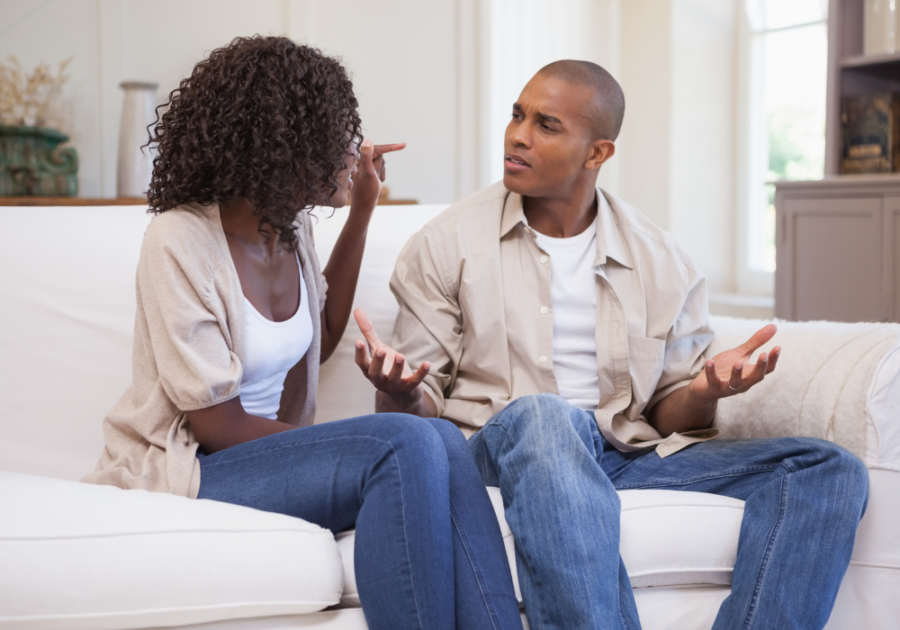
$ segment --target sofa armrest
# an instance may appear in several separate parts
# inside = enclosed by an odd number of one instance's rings
[[[818,437],[835,442],[859,456],[870,468],[900,469],[900,324],[841,323],[827,322],[777,322],[779,330],[774,339],[759,352],[780,344],[783,349],[776,371],[747,393],[720,401],[715,422],[722,438],[798,436]],[[719,317],[710,319],[717,336],[706,355],[711,356],[744,342],[759,328],[770,322]]]

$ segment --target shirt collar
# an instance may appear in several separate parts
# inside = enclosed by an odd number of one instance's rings
[[[615,214],[604,192],[599,187],[596,189],[599,201],[596,223],[597,227],[597,254],[593,264],[594,267],[605,265],[610,258],[628,269],[633,269],[633,263],[630,252],[623,235],[615,219]],[[511,192],[507,195],[504,205],[501,220],[500,238],[502,239],[519,224],[526,225],[521,194]]]

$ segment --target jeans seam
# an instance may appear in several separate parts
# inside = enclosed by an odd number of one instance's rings
[[[418,622],[420,628],[424,627],[421,616],[421,607],[418,601],[412,568],[411,555],[409,547],[408,521],[405,516],[406,508],[406,504],[403,492],[403,488],[402,471],[392,444],[388,441],[379,440],[376,438],[371,438],[378,442],[387,442],[390,454],[394,461],[397,471],[397,475],[400,482],[399,493],[401,504],[401,510],[404,516],[403,520],[404,546],[406,551],[404,559],[407,565],[407,573],[410,582],[412,598],[415,605],[415,611]]]
[[[476,583],[484,605],[488,613],[492,623],[492,627],[496,630],[500,630],[499,618],[489,600],[485,595],[486,589],[483,576],[478,565],[474,560],[468,540],[463,529],[459,524],[459,518],[452,501],[449,503],[449,509],[451,516],[451,521],[460,539],[462,547],[465,552],[474,575]]]
[[[521,568],[529,574],[532,583],[537,584],[536,577],[532,571],[524,550],[518,537],[513,537],[520,554],[525,563],[523,568],[519,562],[516,563],[517,572]],[[535,610],[535,604],[541,602],[532,602],[530,609],[528,603],[525,610],[526,616],[531,623],[532,613],[536,613],[540,622],[540,627],[545,627],[550,623],[546,620],[543,609]],[[490,456],[497,471],[498,477],[498,481],[502,487],[502,482],[500,478],[502,474],[499,463],[489,447],[487,437],[485,437],[485,450]],[[503,442],[500,445],[500,451],[504,448],[509,435],[509,431],[508,427],[495,419],[491,424],[504,432]]]
[[[772,551],[780,535],[787,508],[787,497],[789,489],[789,481],[790,474],[781,477],[782,484],[781,503],[778,517],[774,525],[764,554],[759,576],[751,598],[750,605],[745,622],[743,626],[744,630],[749,630],[752,626],[758,606],[760,597],[760,593],[767,574]]]
[[[691,485],[692,484],[711,480],[744,475],[750,473],[769,472],[778,468],[780,464],[773,465],[764,465],[738,468],[718,473],[683,479],[659,480],[653,483],[642,483],[614,484],[616,490],[629,489],[643,489],[663,487]]]
[[[535,611],[535,605],[541,601],[532,601],[530,609],[528,603],[524,601],[524,592],[523,594],[523,603],[525,603],[525,612],[530,624],[532,619],[532,612],[536,612],[540,623],[539,628],[547,628],[550,622],[546,618],[544,609],[540,608]],[[524,569],[529,574],[531,582],[537,587],[537,579],[531,568],[523,548],[517,545],[521,556],[524,561]],[[521,565],[517,560],[516,566],[518,571]]]

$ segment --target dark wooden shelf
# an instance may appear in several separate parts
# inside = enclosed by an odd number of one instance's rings
[[[147,199],[141,198],[92,198],[70,197],[50,197],[32,196],[6,197],[0,196],[0,206],[89,206],[148,205]]]
[[[893,54],[871,55],[857,55],[845,58],[841,62],[841,68],[862,68],[887,64],[900,63],[900,53],[891,53]]]
[[[0,206],[121,206],[148,205],[148,200],[141,198],[91,198],[69,197],[48,197],[34,196],[6,197],[0,196]],[[378,206],[391,205],[416,205],[419,201],[412,199],[397,199],[383,198],[378,201]]]

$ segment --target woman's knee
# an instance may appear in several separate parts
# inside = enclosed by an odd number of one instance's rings
[[[444,440],[439,430],[428,420],[413,415],[392,413],[377,415],[379,421],[391,428],[390,435],[388,439],[393,455],[406,464],[417,466],[427,466],[430,470],[438,472],[447,468],[447,451],[444,445]]]
[[[461,430],[451,422],[440,418],[422,418],[421,420],[431,425],[442,441],[447,451],[458,451],[460,450],[468,452],[468,448],[466,439]]]

